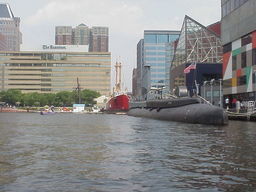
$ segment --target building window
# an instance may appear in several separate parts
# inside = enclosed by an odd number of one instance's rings
[[[249,0],[228,0],[224,5],[223,3],[222,10],[222,17],[224,17],[233,11],[241,6]]]
[[[41,88],[41,91],[51,91],[51,89],[49,88]]]
[[[246,67],[246,61],[247,63],[246,56],[247,55],[246,52],[243,52],[241,55],[241,67],[244,68]]]
[[[168,35],[157,35],[157,43],[168,43]]]
[[[239,0],[234,0],[234,3],[235,9],[239,7]]]
[[[223,53],[226,53],[231,51],[232,49],[232,44],[230,43],[223,46]]]
[[[256,82],[256,72],[253,72],[252,78],[253,82],[254,85]]]
[[[232,12],[235,8],[235,0],[231,0],[231,10]]]
[[[154,45],[157,41],[157,36],[155,35],[145,35],[144,39],[145,43],[154,43]]]
[[[233,56],[232,57],[232,69],[233,71],[237,69],[237,55]]]
[[[227,13],[228,15],[231,11],[231,1],[228,1],[227,4]]]
[[[246,84],[246,76],[244,75],[245,76],[238,77],[238,86],[241,86]]]
[[[242,37],[241,41],[243,47],[244,46],[251,43],[252,41],[252,35],[250,34],[248,35],[247,35],[243,37]]]
[[[223,87],[226,88],[232,87],[232,79],[226,79],[228,80],[224,80],[223,83]]]
[[[252,65],[256,65],[256,49],[255,47],[252,51]]]
[[[33,64],[25,63],[24,64],[20,64],[20,67],[31,67],[32,65]]]
[[[244,4],[247,0],[240,0],[240,6]]]

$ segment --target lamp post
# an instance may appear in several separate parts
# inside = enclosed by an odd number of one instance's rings
[[[208,81],[204,81],[203,84],[203,89],[204,97],[206,100],[206,96],[205,87]]]
[[[219,95],[220,103],[220,107],[223,108],[222,94],[222,79],[219,79],[219,88],[220,86]]]
[[[213,104],[213,84],[215,80],[216,79],[211,79],[210,83],[211,87],[211,104]]]
[[[254,76],[254,83],[256,86],[256,72],[255,68],[253,72]],[[254,100],[256,100],[256,92],[254,90]],[[255,90],[255,87],[252,89]]]

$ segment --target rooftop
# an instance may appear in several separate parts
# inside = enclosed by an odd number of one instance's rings
[[[9,4],[4,3],[0,3],[0,18],[14,18],[14,16],[9,5]]]

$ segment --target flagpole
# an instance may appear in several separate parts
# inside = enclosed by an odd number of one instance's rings
[[[193,87],[194,87],[193,85],[195,82],[196,94],[198,94],[197,79],[196,76],[197,74],[196,69],[195,67],[193,74],[193,79],[192,88],[194,91]],[[194,62],[191,64],[195,63],[196,66],[196,63]]]
[[[196,89],[196,93],[198,96],[199,92],[199,88],[197,82],[197,67],[196,67],[195,67],[194,72],[194,76]],[[196,66],[196,62],[195,63],[194,61],[195,65]]]
[[[192,91],[192,95],[193,94],[195,93],[194,89],[195,91],[194,87],[194,83],[195,81],[196,93],[197,95],[199,92],[198,86],[196,80],[197,80],[196,75],[197,74],[196,71],[194,71],[191,78],[192,78],[192,83],[193,84],[188,84],[190,88],[190,85],[191,85],[192,90],[189,88],[187,88],[191,90],[189,91]],[[197,64],[196,62],[192,62],[191,64],[184,69],[184,73],[186,74],[190,73],[191,70],[196,70],[196,64]]]

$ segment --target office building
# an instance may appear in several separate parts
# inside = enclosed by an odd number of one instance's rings
[[[91,31],[91,35],[90,40],[91,38],[90,46],[89,48],[90,52],[108,52],[109,40],[108,35],[108,28],[106,27],[92,27]]]
[[[0,33],[0,51],[3,51],[7,49],[7,45],[5,36]]]
[[[137,94],[137,73],[138,75],[136,67],[134,70],[133,68],[132,77],[132,95],[136,96]]]
[[[223,80],[224,88],[223,90],[225,98],[229,97],[229,102],[234,98],[238,99],[242,101],[248,101],[252,100],[255,101],[256,97],[255,90],[256,92],[256,23],[256,7],[255,0],[221,0],[222,14],[222,20],[221,20],[223,51]]]
[[[55,29],[55,44],[58,45],[70,45],[74,44],[72,42],[72,27],[70,26],[56,26]]]
[[[103,95],[110,95],[111,90],[110,86],[111,80],[111,55],[107,52],[97,53],[83,52],[84,47],[81,47],[80,52],[68,46],[63,46],[49,45],[48,48],[41,51],[4,52],[0,52],[0,91],[11,89],[18,89],[24,92],[36,92],[47,93],[63,91],[73,91],[77,86],[77,77],[82,89],[88,89],[96,91]]]
[[[138,95],[144,97],[148,92],[152,88],[164,88],[169,89],[169,71],[173,55],[171,49],[173,49],[172,43],[179,38],[180,31],[158,30],[144,30],[144,39],[140,40],[137,46],[137,83]]]
[[[84,24],[81,24],[74,28],[70,26],[57,26],[55,29],[55,44],[58,45],[89,45],[89,51],[92,52],[108,52],[109,48],[109,35],[108,28],[106,27],[94,27],[90,28]]]
[[[14,17],[14,15],[9,5],[4,3],[0,3],[0,50],[7,51],[19,51],[20,49],[20,45],[22,42],[22,35],[19,28],[20,28],[20,18],[16,17]]]
[[[170,84],[171,90],[175,89],[178,86],[186,86],[189,91],[192,94],[203,85],[204,81],[207,81],[213,79],[219,80],[221,78],[222,56],[222,48],[220,36],[220,22],[215,23],[207,27],[204,26],[190,17],[186,15],[181,30],[181,34],[177,42],[175,42],[175,53],[172,62],[170,77]],[[196,63],[196,70],[193,70],[189,73],[184,73],[184,69],[193,63]]]
[[[81,24],[76,27],[72,29],[72,44],[77,45],[89,45],[90,37],[90,31],[89,27],[84,24]]]
[[[173,55],[171,55],[171,46],[174,41],[177,40],[180,34],[180,31],[175,31],[149,30],[145,30],[144,33],[144,66],[150,66],[150,79],[151,87],[161,88],[164,87],[169,87],[169,74],[170,64],[171,66],[170,60],[172,59]]]
[[[138,97],[142,95],[142,91],[143,89],[142,84],[143,70],[144,54],[144,50],[143,46],[144,46],[143,44],[144,40],[142,39],[138,42],[137,47],[137,61],[136,74],[137,72],[136,77],[136,84],[133,85],[133,90],[135,90],[137,91],[134,91],[133,96]],[[145,87],[144,89],[146,89]],[[145,92],[144,90],[143,92]]]

